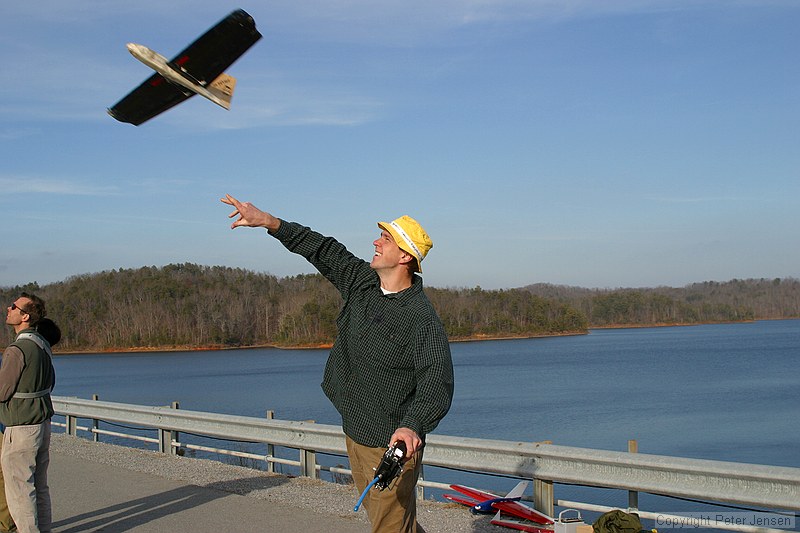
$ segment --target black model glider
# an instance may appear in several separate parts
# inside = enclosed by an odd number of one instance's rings
[[[243,10],[236,10],[223,19],[170,61],[157,53],[141,45],[130,43],[126,46],[135,57],[157,72],[112,107],[107,112],[114,118],[137,126],[193,96],[199,94],[227,109],[237,80],[223,72],[262,37],[255,27],[254,19]]]

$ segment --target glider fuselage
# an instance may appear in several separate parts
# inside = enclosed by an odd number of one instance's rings
[[[187,89],[192,92],[200,95],[219,105],[227,110],[230,106],[208,90],[203,84],[204,82],[208,83],[214,80],[195,80],[179,66],[171,63],[163,56],[145,46],[134,43],[128,43],[127,48],[132,55],[138,60],[158,73],[171,83],[179,85]]]

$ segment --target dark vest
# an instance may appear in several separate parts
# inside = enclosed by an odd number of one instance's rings
[[[18,383],[14,396],[6,402],[0,404],[0,422],[7,426],[32,425],[41,423],[51,418],[54,412],[49,392],[55,383],[55,373],[49,351],[39,346],[40,342],[49,349],[49,344],[31,328],[20,333],[12,345],[20,349],[24,357],[24,367]],[[37,336],[36,341],[24,336],[29,333]]]

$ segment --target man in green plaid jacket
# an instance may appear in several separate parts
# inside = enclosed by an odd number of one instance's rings
[[[234,206],[232,229],[241,226],[265,228],[289,250],[304,257],[337,288],[345,301],[337,322],[339,333],[327,361],[322,388],[341,415],[354,479],[358,491],[363,491],[375,475],[374,471],[387,447],[402,440],[407,450],[403,472],[389,491],[370,490],[364,503],[374,532],[423,532],[416,520],[415,486],[420,472],[425,435],[434,429],[449,410],[453,394],[453,370],[448,341],[440,320],[423,291],[421,263],[433,244],[424,229],[411,217],[403,216],[391,222],[379,222],[380,236],[374,243],[375,253],[370,262],[357,258],[340,243],[299,224],[282,220],[228,195],[221,202]]]

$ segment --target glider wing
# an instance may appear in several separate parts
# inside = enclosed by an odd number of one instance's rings
[[[194,83],[202,87],[209,86],[234,62],[261,38],[252,17],[243,10],[236,10],[223,19],[196,40],[169,62],[169,66]],[[196,93],[170,82],[157,72],[108,110],[109,114],[117,120],[133,124],[137,126],[193,96]]]

